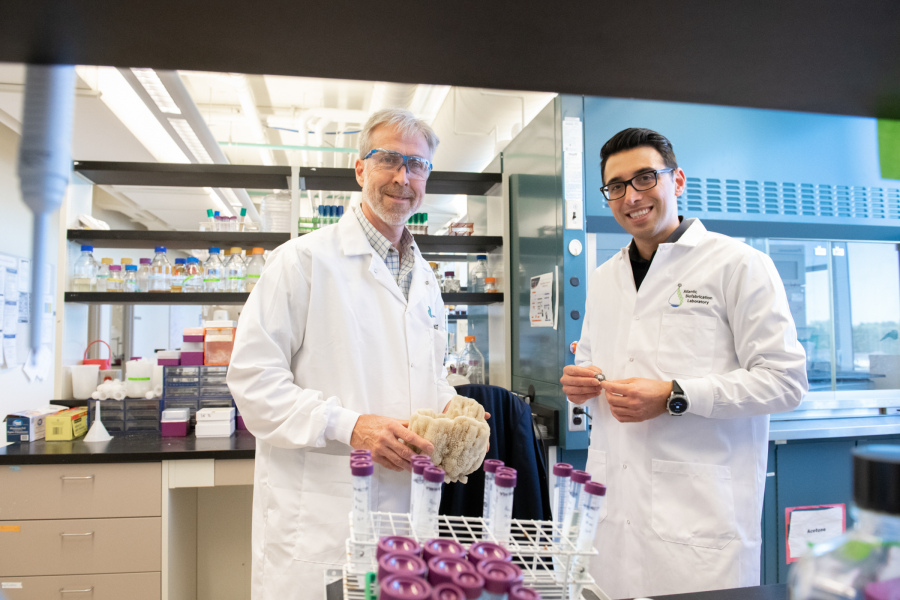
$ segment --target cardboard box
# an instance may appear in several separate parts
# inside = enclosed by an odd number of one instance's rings
[[[46,418],[46,441],[61,441],[72,440],[83,435],[87,432],[88,424],[88,411],[87,407],[76,407],[53,414]]]
[[[42,408],[11,413],[6,417],[7,429],[7,442],[11,443],[20,442],[31,442],[45,438],[46,417],[57,412],[65,410],[66,407],[50,405]]]

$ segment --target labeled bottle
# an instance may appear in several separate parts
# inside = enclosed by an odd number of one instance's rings
[[[185,269],[186,259],[182,258],[176,258],[174,266],[173,265],[170,281],[170,292],[180,293],[183,292],[183,284]]]
[[[126,264],[124,267],[125,271],[123,279],[123,292],[128,292],[132,293],[138,291],[137,274],[137,266],[132,264]]]
[[[897,569],[897,553],[900,546],[900,504],[897,500],[897,492],[900,481],[900,447],[885,445],[861,446],[853,452],[853,505],[851,509],[857,515],[854,527],[842,535],[814,546],[792,566],[788,579],[789,597],[793,600],[894,599],[900,596],[900,574]]]
[[[489,293],[498,293],[499,291],[496,283],[496,279],[493,277],[485,277],[484,292]]]
[[[485,280],[488,275],[487,263],[487,259],[486,255],[477,255],[476,261],[470,273],[469,287],[468,291],[476,293],[485,293]]]
[[[182,292],[197,293],[204,291],[203,271],[198,258],[191,256],[186,259],[184,277],[182,284]]]
[[[442,286],[442,293],[460,293],[460,282],[455,277],[455,271],[445,271]]]
[[[108,265],[108,275],[105,283],[107,292],[122,292],[124,289],[124,281],[120,265],[113,265]]]
[[[317,208],[316,206],[312,217],[311,225],[313,230],[319,229],[321,226],[321,222],[323,213],[322,208],[323,208],[320,204]]]
[[[81,255],[76,261],[74,265],[72,284],[72,290],[75,292],[94,292],[97,288],[97,276],[98,266],[92,254],[93,247],[89,245],[81,245]]]
[[[257,247],[252,249],[252,254],[250,259],[247,264],[244,283],[244,291],[251,292],[259,280],[265,265],[264,248]]]
[[[98,265],[96,287],[96,291],[101,292],[107,291],[107,281],[109,277],[109,268],[113,263],[113,258],[103,258]]]
[[[204,264],[203,273],[204,292],[220,292],[224,290],[224,266],[220,256],[220,249],[212,246],[209,250],[209,257]]]
[[[238,247],[232,247],[230,250],[230,255],[225,265],[225,291],[230,292],[244,292],[245,272],[246,267],[242,256],[242,249]]]
[[[458,368],[465,368],[465,372],[459,373],[467,378],[470,384],[485,384],[486,380],[484,368],[484,358],[482,353],[476,348],[474,336],[465,336],[465,347],[460,356]]]
[[[155,255],[151,263],[149,278],[149,292],[169,292],[171,288],[170,280],[171,274],[171,264],[167,259],[165,246],[157,246],[155,249]]]
[[[139,261],[140,264],[137,272],[138,292],[149,292],[149,283],[150,269],[152,260],[149,258],[141,258]]]

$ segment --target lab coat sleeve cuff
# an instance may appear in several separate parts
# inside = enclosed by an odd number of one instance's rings
[[[714,386],[711,381],[705,378],[699,378],[695,379],[677,379],[678,382],[688,399],[690,404],[689,408],[687,412],[701,417],[710,418],[713,411],[715,396]]]
[[[335,406],[329,414],[325,433],[325,437],[345,444],[350,445],[351,436],[357,421],[361,414],[352,410]]]

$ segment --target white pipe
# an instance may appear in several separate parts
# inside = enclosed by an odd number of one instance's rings
[[[18,169],[22,198],[34,214],[32,254],[31,341],[32,361],[36,360],[42,339],[44,298],[47,292],[47,283],[44,272],[51,259],[48,246],[54,235],[51,225],[51,215],[60,209],[71,174],[71,145],[74,104],[75,67],[68,65],[29,65],[27,69]]]

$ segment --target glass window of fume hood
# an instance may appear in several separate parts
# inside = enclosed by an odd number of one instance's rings
[[[900,255],[897,244],[876,242],[841,242],[755,238],[741,240],[770,255],[782,278],[791,312],[797,326],[798,336],[807,353],[807,370],[811,391],[900,389],[900,267]],[[610,258],[617,250],[630,242],[630,236],[619,234],[587,234],[588,272]]]

